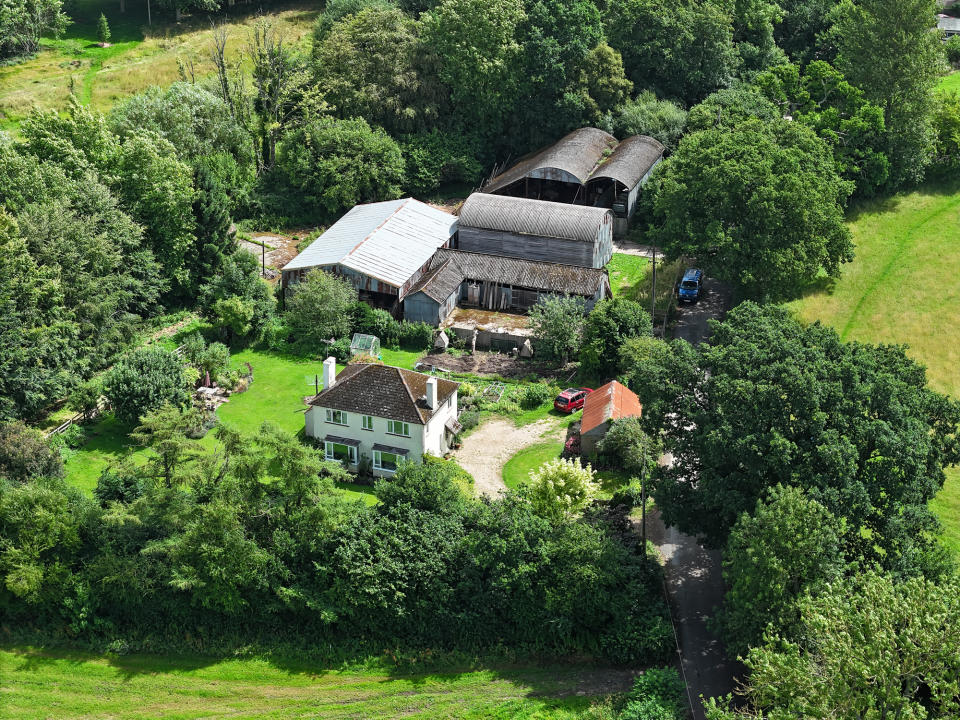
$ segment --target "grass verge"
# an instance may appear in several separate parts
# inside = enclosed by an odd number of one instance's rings
[[[104,657],[85,653],[43,652],[30,649],[7,649],[0,651],[0,674],[4,679],[4,702],[0,704],[0,719],[39,720],[50,717],[65,718],[111,717],[131,720],[143,718],[247,717],[268,718],[317,717],[328,719],[406,717],[428,720],[454,717],[463,719],[572,720],[583,717],[592,705],[604,703],[604,693],[619,690],[626,673],[579,666],[545,667],[510,667],[438,673],[399,674],[390,667],[350,670],[332,669],[299,661],[143,656]]]

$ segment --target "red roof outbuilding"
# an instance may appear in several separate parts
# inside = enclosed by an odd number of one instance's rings
[[[642,413],[642,406],[636,394],[623,385],[616,381],[611,381],[586,396],[581,423],[581,435],[585,435],[598,428],[611,420],[634,416],[640,417]]]

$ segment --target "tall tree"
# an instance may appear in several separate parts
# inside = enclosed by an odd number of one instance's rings
[[[844,532],[844,524],[819,503],[808,498],[802,488],[776,486],[765,499],[759,501],[751,514],[742,514],[730,534],[723,556],[723,574],[728,588],[719,619],[727,649],[744,656],[750,647],[759,644],[771,622],[775,632],[788,637],[796,630],[798,618],[796,605],[804,593],[819,591],[823,584],[839,579],[842,569],[841,543]]]
[[[0,58],[31,55],[39,50],[41,37],[45,35],[61,37],[70,21],[63,9],[61,0],[6,0],[0,7]]]
[[[836,276],[842,263],[852,260],[851,234],[844,223],[843,209],[853,185],[839,177],[830,148],[806,126],[781,120],[764,124],[754,119],[730,129],[705,130],[685,137],[660,174],[654,197],[654,237],[670,257],[697,257],[707,271],[740,288],[748,296],[764,298],[788,298],[822,272]]]
[[[885,152],[891,163],[890,186],[895,187],[920,180],[932,154],[932,115],[934,86],[943,68],[943,50],[939,34],[935,32],[938,4],[936,0],[859,0],[842,4],[837,22],[839,45],[838,67],[852,84],[862,89],[867,99],[883,109],[887,138]]]
[[[772,635],[761,646],[751,650],[745,662],[750,672],[742,690],[743,700],[736,709],[729,701],[709,700],[706,715],[711,720],[759,720],[763,718],[948,718],[960,715],[960,588],[955,580],[940,586],[919,578],[901,582],[871,572],[861,577],[829,585],[821,595],[805,597],[799,604],[800,628],[795,642]]]
[[[733,43],[733,27],[730,12],[716,3],[697,0],[626,0],[607,4],[605,20],[608,43],[622,54],[626,74],[636,88],[652,90],[660,97],[678,100],[687,105],[691,105],[726,84],[734,73],[738,62]]]
[[[926,506],[944,484],[944,468],[960,461],[960,403],[927,388],[925,370],[907,357],[902,347],[842,343],[834,330],[819,325],[803,326],[781,308],[744,302],[729,313],[723,323],[714,323],[710,343],[693,349],[681,341],[673,345],[675,369],[667,389],[669,400],[643,409],[646,421],[665,426],[665,440],[675,463],[664,470],[655,497],[667,523],[704,536],[713,546],[722,546],[741,513],[751,511],[766,491],[777,484],[806,488],[809,496],[846,521],[844,548],[850,558],[864,557],[904,574],[938,571],[937,522]],[[633,377],[641,398],[659,391],[642,389],[643,377]]]
[[[193,204],[197,240],[192,257],[188,258],[190,269],[190,280],[193,291],[214,276],[222,266],[226,257],[233,253],[237,247],[235,234],[231,233],[230,202],[222,186],[208,169],[202,165],[197,167],[194,178],[195,192]]]

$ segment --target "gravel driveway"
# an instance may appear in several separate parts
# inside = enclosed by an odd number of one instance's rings
[[[519,428],[511,421],[500,417],[488,420],[463,440],[462,445],[454,454],[456,461],[475,479],[475,489],[478,494],[494,497],[506,488],[502,478],[502,471],[506,462],[519,451],[529,446],[548,439],[564,440],[566,436],[566,421],[558,425],[556,419],[548,418]]]

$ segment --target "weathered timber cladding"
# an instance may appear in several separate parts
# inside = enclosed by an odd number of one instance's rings
[[[611,227],[607,226],[600,229],[596,243],[592,244],[577,240],[544,237],[492,230],[488,229],[461,226],[459,232],[460,247],[462,251],[515,257],[538,261],[597,268],[605,266],[610,260],[612,253]]]

